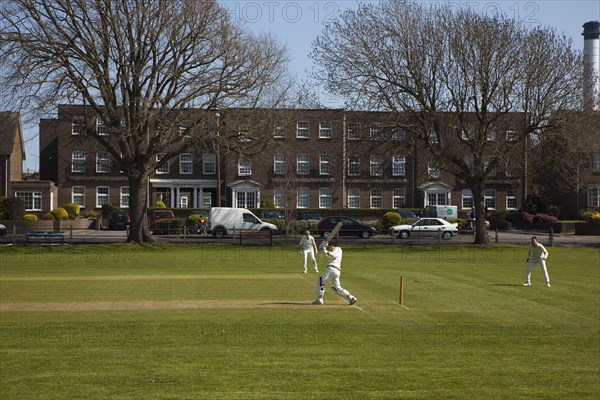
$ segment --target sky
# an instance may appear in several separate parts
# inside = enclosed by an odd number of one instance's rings
[[[327,22],[331,22],[345,10],[357,8],[356,0],[333,1],[325,0],[219,0],[235,22],[243,24],[254,32],[268,32],[274,35],[281,43],[286,45],[292,58],[291,67],[296,76],[301,80],[306,79],[312,63],[308,57],[312,43]],[[573,47],[577,50],[583,51],[582,24],[589,21],[600,21],[600,0],[542,0],[538,1],[508,0],[483,1],[467,0],[455,0],[448,3],[469,7],[478,12],[488,15],[504,14],[520,22],[534,26],[546,26],[573,39]],[[38,126],[24,126],[26,146],[26,159],[24,167],[25,172],[39,171]],[[317,93],[322,103],[327,105],[329,99],[326,93],[317,87]],[[441,1],[416,0],[416,2],[432,5],[449,2]]]

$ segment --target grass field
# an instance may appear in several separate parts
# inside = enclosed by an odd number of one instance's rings
[[[380,246],[344,245],[342,285],[360,299],[353,307],[327,289],[324,306],[314,306],[316,273],[303,274],[297,246],[172,245],[146,247],[121,245],[103,245],[4,247],[0,251],[0,399],[443,399],[596,399],[600,389],[600,254],[597,249],[551,248],[548,266],[553,288],[546,288],[539,267],[533,270],[532,287],[522,287],[526,246]],[[399,277],[404,276],[404,306],[399,305]]]

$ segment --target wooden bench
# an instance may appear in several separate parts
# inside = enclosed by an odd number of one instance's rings
[[[49,243],[60,242],[62,245],[64,242],[64,232],[27,232],[25,236],[28,246],[30,242],[40,243]]]
[[[239,230],[239,243],[242,244],[244,240],[248,240],[257,239],[264,240],[269,239],[269,245],[272,245],[272,231],[269,229],[264,229],[262,230]]]

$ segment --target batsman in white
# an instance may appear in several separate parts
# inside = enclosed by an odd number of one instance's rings
[[[327,267],[323,275],[319,276],[317,283],[317,299],[312,303],[319,305],[323,304],[323,298],[325,291],[325,285],[327,281],[331,281],[332,286],[331,287],[334,292],[349,302],[352,306],[358,299],[340,285],[340,280],[342,256],[342,250],[335,241],[329,242],[325,241],[321,246],[323,252],[328,259]]]

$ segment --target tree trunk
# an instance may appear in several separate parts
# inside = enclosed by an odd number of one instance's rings
[[[474,244],[488,245],[489,241],[488,232],[486,224],[486,215],[484,203],[484,189],[485,189],[483,180],[473,180],[468,183],[471,189],[473,197],[475,220],[475,235]]]
[[[132,243],[142,243],[155,241],[150,233],[147,215],[148,209],[148,190],[149,176],[143,172],[141,175],[130,175],[129,179],[130,199],[129,203],[130,223],[130,227],[127,242]]]

